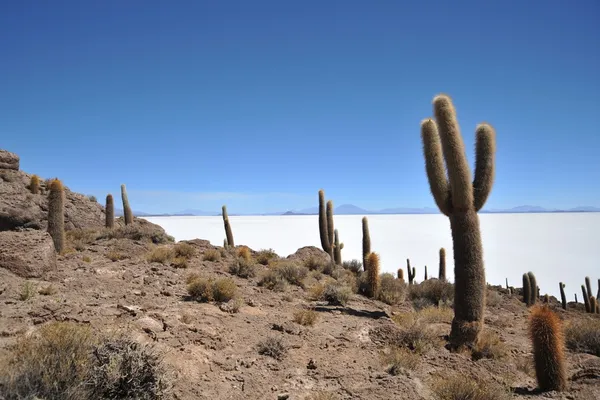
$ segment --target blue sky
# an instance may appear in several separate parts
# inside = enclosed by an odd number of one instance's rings
[[[60,177],[71,189],[103,198],[109,191],[117,196],[121,182],[127,184],[133,209],[151,212],[177,211],[188,208],[216,211],[225,203],[231,213],[280,211],[315,206],[320,187],[337,205],[352,203],[371,210],[389,207],[434,207],[424,171],[419,129],[420,120],[431,115],[431,99],[441,91],[453,96],[471,163],[476,123],[489,121],[497,130],[497,178],[487,209],[532,204],[548,207],[600,206],[600,132],[596,121],[600,107],[600,24],[600,3],[594,0],[468,1],[356,1],[352,0],[254,1],[43,1],[24,0],[0,3],[0,147],[20,154],[22,169],[46,177]]]

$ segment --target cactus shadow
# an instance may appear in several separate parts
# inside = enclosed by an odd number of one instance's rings
[[[319,312],[331,312],[338,311],[344,314],[359,317],[369,318],[372,319],[389,318],[389,315],[384,311],[372,311],[339,306],[317,306],[312,310]]]

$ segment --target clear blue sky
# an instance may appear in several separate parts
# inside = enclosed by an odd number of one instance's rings
[[[434,206],[424,171],[419,130],[420,120],[431,115],[432,96],[443,91],[453,96],[471,163],[476,123],[486,120],[497,129],[497,180],[486,208],[504,208],[526,204],[549,207],[600,206],[600,75],[600,4],[597,0],[419,1],[314,0],[298,1],[155,1],[151,0],[51,1],[4,1],[0,5],[0,147],[20,154],[22,170],[46,177],[59,177],[73,190],[96,195],[101,201],[108,192],[118,195],[120,183],[126,183],[134,210],[161,212],[192,208],[215,211],[226,202],[231,213],[275,211],[315,206],[319,187],[338,205],[352,203],[367,209]]]

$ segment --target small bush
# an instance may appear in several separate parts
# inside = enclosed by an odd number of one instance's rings
[[[277,271],[273,270],[267,270],[262,276],[258,283],[258,285],[277,292],[284,292],[287,286],[287,282]]]
[[[339,305],[343,306],[347,304],[352,294],[352,290],[347,286],[340,284],[336,282],[331,282],[324,285],[324,290],[321,296],[321,300],[327,301],[331,305]]]
[[[495,307],[503,303],[503,299],[499,292],[495,290],[489,288],[487,289],[486,300],[486,306],[489,307]]]
[[[439,307],[433,306],[429,306],[418,310],[416,314],[417,319],[425,323],[451,323],[454,316],[454,312],[452,308],[445,306]]]
[[[395,347],[388,350],[388,352],[382,354],[382,361],[387,367],[386,369],[390,374],[395,376],[401,374],[403,370],[415,370],[420,362],[421,356],[403,347]]]
[[[275,268],[278,274],[290,284],[299,286],[304,287],[303,281],[306,277],[308,273],[308,269],[303,266],[291,261],[285,261],[277,264]]]
[[[261,250],[257,253],[255,258],[257,263],[267,266],[269,264],[271,260],[274,260],[278,258],[278,255],[271,249],[267,249],[265,250]]]
[[[126,259],[128,258],[128,256],[119,252],[114,250],[110,250],[106,255],[107,258],[114,262]]]
[[[82,260],[87,263],[90,263],[91,262],[91,258],[88,256],[83,256]]]
[[[499,359],[505,357],[508,352],[506,344],[500,340],[499,336],[495,332],[488,330],[484,330],[484,332],[480,335],[479,340],[476,345],[472,350],[472,357],[475,361],[483,358],[494,359]]]
[[[203,256],[203,260],[206,261],[217,262],[221,260],[221,254],[218,250],[214,249],[209,249],[204,252]]]
[[[98,235],[97,239],[126,239],[151,242],[155,244],[166,244],[174,241],[173,237],[168,235],[163,231],[149,224],[148,225],[134,220],[135,223],[111,229],[105,229]]]
[[[303,263],[304,267],[311,271],[320,271],[320,272],[324,271],[324,270],[328,264],[332,264],[328,261],[326,261],[321,257],[317,257],[311,256],[310,258],[306,259]]]
[[[246,246],[242,246],[238,249],[237,254],[238,258],[242,258],[246,261],[250,261],[252,257],[252,255],[250,249]]]
[[[27,281],[21,286],[21,291],[19,295],[19,299],[22,301],[26,301],[34,297],[36,293],[36,286],[33,282]]]
[[[482,380],[476,380],[466,375],[459,375],[448,378],[439,378],[433,382],[432,389],[436,400],[502,400],[510,398],[507,390],[497,385],[491,384]]]
[[[407,285],[403,282],[395,278],[392,274],[385,273],[380,276],[380,288],[378,296],[378,300],[391,305],[397,304],[401,303],[404,299],[406,294],[406,289]]]
[[[435,279],[430,279],[418,284],[409,285],[408,296],[414,303],[419,300],[424,300],[430,304],[438,306],[444,304],[451,304],[454,298],[454,285],[448,282]]]
[[[256,266],[251,258],[238,257],[237,259],[233,261],[229,268],[229,272],[234,275],[238,276],[242,278],[251,278],[256,276]]]
[[[565,332],[565,341],[568,348],[576,352],[592,354],[600,357],[600,320],[595,318],[587,318],[571,321],[567,326]]]
[[[412,351],[421,354],[431,349],[440,345],[441,341],[431,329],[430,327],[415,319],[408,319],[401,322],[403,328],[398,337],[398,343],[395,345],[406,347]],[[398,323],[398,319],[394,318],[394,322]]]
[[[188,268],[188,259],[185,257],[180,256],[175,258],[174,258],[171,263],[172,266],[176,268],[180,268],[183,269]]]
[[[191,274],[186,280],[188,293],[192,299],[201,302],[211,302],[209,301],[226,302],[235,298],[237,294],[237,287],[234,281],[229,278],[220,278],[216,280],[209,280],[197,274]]]
[[[190,259],[194,256],[195,252],[195,250],[193,246],[188,243],[184,242],[181,242],[176,244],[173,248],[175,258],[176,257],[181,257],[186,259]]]
[[[57,293],[57,289],[51,284],[44,287],[39,290],[39,294],[46,296],[55,294]]]
[[[170,248],[165,246],[160,246],[162,247],[157,247],[150,251],[146,259],[150,262],[156,262],[164,264],[169,264],[172,259],[174,258],[175,254],[174,250]]]
[[[89,194],[88,199],[93,202],[97,202],[97,200],[96,196],[92,195],[90,195]]]
[[[287,350],[280,338],[270,337],[263,341],[258,344],[258,352],[259,354],[271,357],[277,360],[282,360],[287,352]]]
[[[213,293],[212,282],[206,278],[198,277],[191,278],[193,279],[188,278],[188,282],[187,289],[188,293],[192,299],[201,302],[209,302],[213,300]]]
[[[213,299],[218,302],[227,302],[232,299],[237,295],[237,287],[235,283],[232,279],[228,278],[220,278],[214,281],[212,286],[213,292]]]
[[[313,326],[318,318],[318,313],[311,309],[305,309],[303,310],[299,310],[294,313],[293,317],[293,321],[301,325],[306,326]]]
[[[357,278],[355,274],[347,270],[340,268],[338,268],[332,276],[336,281],[342,285],[346,286],[350,289],[352,293],[357,293],[358,287],[358,283]]]
[[[237,297],[227,302],[222,304],[220,308],[222,311],[227,312],[232,314],[234,313],[238,313],[244,303],[242,299]]]
[[[355,274],[359,274],[362,270],[363,269],[362,262],[356,259],[351,260],[342,262],[342,266],[343,268],[352,272]]]

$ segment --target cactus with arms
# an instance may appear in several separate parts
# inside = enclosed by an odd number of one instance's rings
[[[412,285],[415,277],[415,269],[413,266],[411,270],[410,260],[408,258],[407,261],[407,268],[409,283],[409,285]]]
[[[421,132],[426,169],[431,192],[437,205],[442,213],[449,217],[452,234],[455,271],[455,296],[454,317],[451,328],[450,339],[451,348],[457,348],[463,345],[475,345],[483,328],[483,317],[485,306],[485,291],[486,287],[482,240],[477,212],[483,207],[492,189],[495,172],[495,131],[489,124],[479,124],[476,129],[476,156],[474,178],[471,182],[471,172],[466,158],[464,145],[459,128],[454,107],[450,98],[445,95],[437,95],[433,101],[435,120],[427,119],[421,123]]]
[[[336,228],[334,231],[334,256],[335,264],[340,265],[342,264],[342,260],[341,251],[344,247],[343,243],[339,244],[339,236],[338,231]]]

